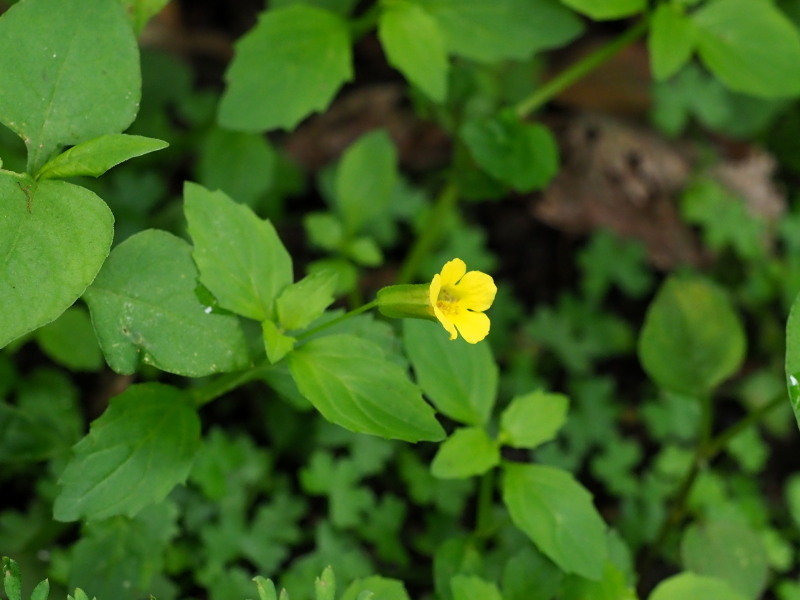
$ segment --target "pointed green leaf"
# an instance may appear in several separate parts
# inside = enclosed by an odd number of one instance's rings
[[[702,61],[717,78],[733,90],[756,96],[768,98],[795,97],[800,95],[800,80],[797,76],[797,66],[800,61],[800,33],[794,24],[772,2],[760,2],[755,6],[751,0],[715,0],[706,3],[693,14],[692,18],[697,30],[697,50]]]
[[[544,125],[523,122],[511,111],[496,116],[466,122],[459,133],[479,166],[492,176],[519,191],[524,192],[544,187],[556,175],[558,168],[558,149],[553,135]]]
[[[138,110],[141,84],[137,43],[120,3],[106,0],[85,0],[65,3],[60,0],[26,0],[13,5],[0,19],[0,120],[24,140],[28,149],[28,173],[34,173],[61,146],[77,144],[104,134],[121,132],[132,122]]]
[[[74,303],[96,276],[109,252],[113,235],[113,216],[104,202],[89,190],[62,181],[46,181],[38,183],[0,171],[0,263],[3,267],[0,271],[0,348],[12,340],[53,320]]]
[[[483,428],[477,427],[470,427],[456,429],[452,435],[441,444],[431,464],[431,471],[434,476],[441,479],[452,478],[466,478],[482,474],[499,464],[500,460],[499,445],[491,439]]]
[[[448,72],[449,65],[443,36],[436,20],[428,13],[410,0],[383,0],[378,25],[378,36],[386,54],[389,64],[396,68],[413,84],[417,86],[434,101],[440,103],[446,100]]]
[[[275,586],[271,579],[266,579],[261,576],[257,576],[252,580],[256,583],[258,590],[259,600],[278,600],[278,598]]]
[[[646,7],[646,0],[561,0],[565,5],[595,20],[603,20],[618,19],[624,17],[630,16],[643,11]]]
[[[50,589],[49,581],[46,579],[37,584],[31,594],[30,600],[48,600],[49,593]]]
[[[543,443],[553,439],[566,421],[569,403],[569,399],[562,394],[550,393],[539,390],[522,396],[515,397],[501,415],[501,442],[517,448],[534,448]]]
[[[235,56],[226,74],[227,87],[220,103],[219,121],[222,126],[235,130],[260,131],[276,128],[291,129],[309,114],[326,108],[342,84],[352,78],[352,62],[348,24],[343,18],[329,11],[306,5],[299,4],[285,8],[262,12],[257,25],[237,42]]]
[[[659,385],[668,390],[696,396],[706,394],[737,370],[743,359],[745,350],[745,334],[739,319],[725,293],[715,285],[701,278],[673,276],[664,283],[648,309],[639,341],[639,356],[645,370]]]
[[[418,382],[424,393],[443,414],[460,422],[471,425],[484,425],[488,420],[496,399],[498,376],[498,369],[489,344],[469,344],[460,340],[452,341],[442,334],[440,324],[408,319],[403,322],[404,345]]]
[[[195,454],[200,444],[200,423],[195,408],[180,390],[161,384],[149,383],[132,386],[111,401],[105,413],[91,424],[90,433],[74,447],[72,457],[60,478],[61,490],[54,504],[54,517],[60,521],[73,521],[81,518],[102,519],[115,515],[135,516],[142,508],[164,499],[174,486],[185,481]]]
[[[55,179],[82,176],[98,177],[111,168],[132,158],[162,149],[168,146],[166,142],[157,139],[134,135],[122,134],[108,134],[76,145],[48,161],[39,171],[36,176],[37,179]]]
[[[294,347],[296,339],[282,333],[272,321],[262,321],[262,335],[268,360],[272,364],[276,363],[286,356]]]
[[[422,398],[419,390],[407,377],[402,368],[387,359],[378,344],[350,335],[333,335],[312,340],[289,355],[290,370],[300,392],[330,421],[352,431],[408,441],[436,441],[444,438],[444,432],[434,415],[434,411]]]
[[[652,16],[648,42],[652,70],[654,78],[659,81],[669,78],[680,70],[691,57],[695,47],[696,36],[692,20],[681,11],[676,4],[668,3],[663,3],[658,5]]]
[[[323,571],[320,577],[317,578],[315,582],[315,590],[316,600],[335,600],[336,585],[334,572],[331,566],[329,564]]]
[[[185,210],[189,233],[194,243],[193,257],[200,272],[200,280],[216,298],[220,306],[235,313],[260,321],[272,319],[274,315],[274,301],[281,291],[293,281],[292,261],[271,223],[256,216],[249,207],[235,202],[220,191],[211,192],[199,185],[188,182],[184,186]]]
[[[453,600],[504,600],[498,588],[493,582],[487,581],[477,576],[473,575],[457,574],[450,581],[450,586],[453,597]]]
[[[324,268],[310,274],[301,280],[286,287],[277,299],[276,304],[278,320],[285,330],[294,330],[304,328],[322,315],[324,311],[334,300],[334,294],[338,280],[338,275],[334,270]]]
[[[492,63],[508,59],[525,60],[538,51],[562,46],[579,35],[583,29],[581,19],[557,0],[504,0],[501,6],[496,0],[414,0],[434,16],[443,32],[449,52],[481,62]]]
[[[5,556],[2,559],[3,579],[4,589],[9,600],[21,600],[21,576],[20,569],[17,562]]]
[[[191,257],[191,245],[165,231],[147,230],[129,238],[114,249],[94,283],[85,293],[84,298],[89,307],[100,344],[109,366],[117,372],[127,374],[135,373],[141,361],[171,373],[194,377],[242,369],[250,364],[247,347],[238,318],[230,315],[215,314],[211,308],[202,305],[196,294],[198,272]]]
[[[346,150],[336,173],[335,187],[337,207],[348,232],[353,233],[357,232],[369,221],[387,209],[397,180],[397,155],[393,142],[384,130],[376,130],[361,137]]]
[[[512,520],[538,547],[545,554],[565,572],[572,573],[591,579],[600,579],[607,557],[605,524],[593,505],[590,493],[567,472],[553,467],[541,465],[508,463],[503,466],[504,473],[502,495]]]

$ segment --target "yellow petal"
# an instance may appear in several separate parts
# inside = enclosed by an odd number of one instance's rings
[[[450,340],[456,339],[457,335],[456,328],[451,320],[434,304],[433,306],[434,314],[439,321],[445,329],[449,332],[450,336]]]
[[[481,341],[488,335],[490,328],[490,321],[486,314],[466,311],[453,319],[455,326],[466,342],[473,344]]]
[[[439,274],[434,274],[429,290],[429,299],[431,306],[435,307],[437,303],[439,294],[441,287],[441,278]]]
[[[490,307],[494,300],[497,290],[497,288],[491,276],[478,271],[470,271],[463,276],[460,282],[457,286],[460,303],[464,308],[476,311],[485,311]]]
[[[441,285],[444,287],[454,285],[463,277],[466,272],[466,265],[462,259],[455,258],[444,265],[441,271]]]

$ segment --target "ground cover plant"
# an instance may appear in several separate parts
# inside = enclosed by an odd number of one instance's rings
[[[0,550],[4,598],[279,600],[618,600],[799,600],[800,488],[796,417],[800,407],[800,215],[795,200],[800,184],[800,3],[793,0],[272,0],[268,3],[146,0],[0,1]]]

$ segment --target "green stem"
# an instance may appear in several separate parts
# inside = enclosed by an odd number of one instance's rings
[[[495,477],[495,469],[490,469],[480,479],[478,492],[476,517],[475,536],[480,539],[487,538],[491,531],[493,498]]]
[[[349,27],[352,39],[356,41],[368,33],[376,27],[380,11],[380,4],[377,2],[371,6],[361,15],[349,22]]]
[[[787,402],[783,395],[779,395],[773,400],[751,412],[744,418],[732,425],[712,439],[707,445],[704,457],[706,461],[710,461],[726,447],[730,440],[749,427],[759,422],[768,413]]]
[[[642,20],[613,40],[572,65],[554,77],[516,105],[516,113],[522,118],[526,117],[586,75],[628,45],[644,34],[649,26],[647,20]]]
[[[333,326],[352,317],[367,311],[377,306],[377,300],[373,300],[336,318],[322,324],[317,327],[306,331],[296,337],[298,341],[305,339],[323,330]]]
[[[421,232],[417,237],[402,266],[396,279],[396,284],[409,283],[418,271],[422,261],[430,253],[439,237],[448,215],[456,205],[459,193],[458,185],[454,181],[450,181],[439,194]]]
[[[200,407],[247,383],[260,377],[264,369],[270,365],[264,363],[245,371],[225,374],[218,377],[205,384],[189,390],[188,394],[196,407]]]

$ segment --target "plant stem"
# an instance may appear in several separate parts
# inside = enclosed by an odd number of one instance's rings
[[[225,374],[213,379],[208,383],[189,390],[188,393],[194,404],[198,408],[239,387],[259,377],[264,369],[269,366],[268,363],[262,363],[248,370]]]
[[[370,302],[348,312],[340,316],[322,324],[310,330],[304,332],[296,337],[297,341],[305,339],[323,330],[339,323],[352,317],[367,311],[377,306],[377,299]]]
[[[483,474],[480,480],[478,493],[476,517],[475,536],[480,539],[487,537],[491,531],[492,511],[495,476],[496,469],[493,468]]]
[[[423,229],[417,237],[403,264],[400,269],[395,284],[409,283],[418,271],[422,261],[431,250],[440,235],[444,222],[457,203],[459,191],[458,186],[454,181],[449,181],[442,190],[437,198],[433,207],[428,216]]]
[[[613,40],[595,51],[589,54],[554,77],[516,105],[516,112],[522,118],[526,117],[590,72],[628,45],[644,34],[648,27],[648,20],[642,20]]]

